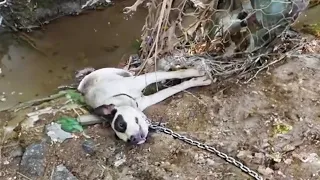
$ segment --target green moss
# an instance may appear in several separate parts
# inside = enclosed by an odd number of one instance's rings
[[[292,126],[291,126],[287,124],[279,123],[275,125],[273,131],[273,135],[280,134],[285,134],[289,132],[291,129],[292,131]]]
[[[313,24],[305,25],[303,26],[302,31],[306,33],[311,34],[317,37],[320,37],[320,23],[315,23],[317,24]]]
[[[46,8],[51,8],[55,3],[55,1],[53,0],[32,0],[32,4],[37,5],[37,7]]]
[[[137,39],[133,41],[132,43],[132,47],[137,53],[139,51],[142,41],[138,39]]]

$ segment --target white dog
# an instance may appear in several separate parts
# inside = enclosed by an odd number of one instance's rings
[[[84,95],[85,102],[94,109],[93,114],[94,114],[108,120],[111,124],[112,129],[114,130],[117,136],[124,141],[133,143],[134,144],[141,144],[145,142],[148,134],[148,130],[149,126],[147,122],[147,117],[142,111],[148,107],[161,101],[177,93],[192,87],[210,85],[212,81],[206,77],[205,74],[195,69],[190,69],[168,72],[153,72],[138,76],[134,76],[126,70],[114,68],[103,68],[92,72],[84,77],[81,81],[78,87],[78,91]],[[144,96],[142,92],[143,89],[150,84],[165,80],[174,79],[183,79],[185,78],[194,78],[171,87],[167,88],[148,96]]]

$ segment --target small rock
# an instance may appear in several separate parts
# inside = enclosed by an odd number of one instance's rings
[[[291,164],[293,160],[291,159],[286,159],[285,158],[284,163],[290,165]]]
[[[4,165],[8,165],[10,162],[8,160],[4,160],[3,163]]]
[[[52,178],[52,180],[76,180],[78,179],[74,176],[73,175],[64,165],[60,164],[61,165],[58,165],[53,173]]]
[[[264,156],[265,157],[263,153],[256,153],[254,154],[253,163],[260,164],[262,164],[264,160]]]
[[[25,152],[22,157],[22,159],[20,165],[20,171],[27,176],[42,176],[44,175],[45,165],[45,157],[46,145],[43,141],[42,143],[35,143],[30,145],[26,148]]]
[[[21,146],[17,146],[17,148],[16,148],[10,152],[9,156],[12,158],[19,157],[21,157],[23,154],[23,150]]]
[[[277,152],[274,153],[267,156],[269,157],[274,160],[274,161],[278,163],[281,162],[282,158],[282,157],[281,153]]]
[[[92,155],[96,154],[95,153],[95,144],[94,142],[90,140],[87,140],[83,142],[82,147],[85,153]]]
[[[121,165],[126,162],[126,159],[122,159],[115,161],[114,165],[115,167],[119,167]]]
[[[284,153],[285,152],[293,151],[295,148],[295,146],[288,144],[283,148]]]
[[[120,153],[116,155],[116,161],[114,162],[114,166],[117,167],[118,167],[124,163],[126,162],[126,156],[122,153]]]
[[[215,163],[212,159],[208,158],[209,159],[206,159],[207,164],[210,165],[214,165]]]
[[[5,102],[6,100],[5,96],[4,98],[3,96],[0,100],[1,102]]]
[[[240,151],[237,155],[238,158],[241,159],[247,158],[252,159],[252,154],[251,156],[252,152],[250,151]]]
[[[262,166],[259,166],[257,171],[263,175],[266,176],[268,176],[274,173],[274,171],[270,168],[268,167],[266,168]]]
[[[310,153],[312,154],[304,153],[304,152],[299,154],[293,153],[292,156],[299,159],[303,162],[306,163],[310,163],[319,162],[319,156],[315,153]]]

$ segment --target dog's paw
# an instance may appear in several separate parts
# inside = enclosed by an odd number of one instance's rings
[[[192,84],[190,85],[193,86],[203,86],[210,85],[212,82],[212,80],[206,76],[202,76],[202,77],[193,78],[188,81],[188,83]]]

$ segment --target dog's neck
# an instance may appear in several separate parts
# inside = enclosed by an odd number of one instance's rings
[[[132,96],[122,93],[121,94],[117,94],[109,98],[109,103],[113,104],[117,106],[130,106],[135,108],[139,108],[139,106],[137,102]]]

